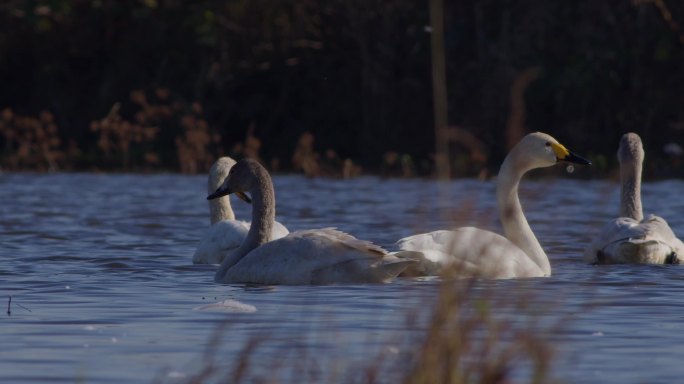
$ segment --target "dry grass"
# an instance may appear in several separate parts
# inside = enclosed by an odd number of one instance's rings
[[[167,88],[158,88],[149,94],[142,90],[135,90],[130,93],[130,107],[133,111],[131,120],[121,116],[122,103],[115,103],[107,116],[99,120],[91,122],[90,130],[98,135],[97,145],[107,162],[111,163],[117,159],[124,170],[141,166],[148,168],[161,166],[162,161],[160,152],[168,148],[161,148],[159,144],[165,137],[172,136],[176,149],[175,153],[180,172],[192,174],[205,171],[217,157],[211,149],[221,141],[221,135],[212,132],[204,116],[202,105],[198,102],[188,103],[174,98]]]
[[[61,148],[62,143],[59,134],[59,129],[52,114],[46,111],[41,112],[38,117],[16,115],[11,109],[7,108],[0,112],[0,133],[4,140],[2,166],[12,170],[34,169],[40,171],[57,171],[66,159],[66,154]]]
[[[494,290],[484,293],[476,291],[477,279],[442,282],[438,302],[434,309],[423,341],[415,355],[414,365],[404,378],[403,383],[473,383],[492,384],[522,382],[529,383],[547,383],[551,381],[550,369],[553,358],[553,347],[547,340],[548,335],[557,331],[562,325],[563,321],[550,325],[544,325],[539,316],[530,306],[536,300],[527,293],[510,302],[511,295],[507,292],[506,299],[498,298]]]
[[[346,179],[359,176],[362,172],[361,167],[353,162],[351,158],[341,158],[334,149],[328,148],[322,155],[315,150],[315,139],[314,135],[308,132],[304,132],[298,140],[292,158],[292,166],[294,170],[301,172],[309,177],[337,177]]]
[[[382,334],[379,341],[389,348],[381,348],[375,355],[368,353],[362,364],[332,360],[310,345],[311,333],[304,329],[302,334],[282,334],[289,332],[275,328],[268,333],[252,337],[240,347],[238,352],[229,356],[220,353],[221,345],[230,339],[224,337],[230,330],[233,323],[227,322],[219,326],[211,336],[202,361],[204,365],[198,372],[187,378],[186,382],[275,383],[287,382],[328,383],[348,382],[373,384],[392,382],[427,384],[438,383],[462,384],[469,383],[494,384],[521,383],[549,383],[554,381],[551,370],[555,351],[548,337],[563,328],[566,319],[554,320],[551,324],[540,316],[550,309],[545,302],[545,311],[536,310],[541,303],[525,288],[526,282],[515,282],[515,287],[522,287],[520,295],[513,293],[503,285],[474,279],[444,279],[436,288],[434,305],[428,317],[414,310],[407,310],[404,329]],[[289,348],[273,362],[272,357],[264,359],[262,348],[284,340]],[[505,299],[496,295],[506,289]],[[336,340],[333,335],[328,341]]]
[[[91,121],[90,130],[98,135],[97,146],[103,153],[107,159],[119,158],[123,169],[129,169],[131,165],[130,153],[132,147],[153,141],[156,137],[159,131],[158,127],[146,125],[143,120],[142,124],[133,123],[122,118],[120,113],[121,103],[115,103],[105,117],[97,121]],[[153,163],[157,156],[151,153],[146,155],[146,159]]]
[[[181,172],[185,173],[194,174],[204,170],[214,159],[209,149],[212,143],[220,141],[220,136],[211,134],[207,121],[202,116],[202,106],[197,102],[193,103],[190,111],[183,114],[180,119],[183,135],[175,139],[177,154]]]

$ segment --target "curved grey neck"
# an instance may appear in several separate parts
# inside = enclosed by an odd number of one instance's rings
[[[272,229],[275,219],[275,196],[272,181],[265,169],[259,168],[257,171],[257,179],[254,186],[250,191],[252,202],[252,221],[247,236],[240,247],[226,257],[216,273],[216,280],[219,280],[231,267],[237,263],[245,256],[254,249],[270,241],[271,239]]]
[[[551,275],[551,268],[548,258],[530,227],[523,213],[519,199],[518,192],[519,183],[522,177],[529,169],[517,169],[514,158],[515,147],[505,159],[502,165],[497,178],[497,202],[500,220],[503,227],[505,236],[523,251],[538,265],[545,275]]]
[[[639,161],[620,163],[621,194],[620,197],[620,217],[628,217],[640,222],[643,218],[643,213],[640,194],[641,186],[642,163]]]

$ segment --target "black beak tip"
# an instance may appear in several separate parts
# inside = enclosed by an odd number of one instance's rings
[[[577,164],[584,165],[589,165],[593,164],[589,160],[575,154],[571,152],[568,157],[565,158],[564,161]]]
[[[220,188],[215,191],[215,192],[211,194],[206,197],[207,200],[211,200],[223,196],[220,193]]]
[[[583,158],[579,158],[578,164],[587,165],[592,165],[591,161],[588,160]]]

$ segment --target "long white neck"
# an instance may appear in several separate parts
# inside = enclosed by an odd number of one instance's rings
[[[235,220],[235,216],[231,206],[229,196],[225,196],[213,200],[209,200],[210,215],[211,225],[224,220]],[[214,193],[222,184],[230,169],[219,163],[220,159],[212,167],[209,174],[207,189],[208,194]]]
[[[246,237],[241,246],[226,257],[216,273],[215,280],[220,280],[230,267],[234,265],[254,249],[270,241],[271,239],[272,229],[275,219],[275,196],[272,182],[267,172],[263,168],[259,168],[257,175],[257,181],[254,186],[250,191],[252,202],[252,220],[250,228]]]
[[[620,167],[621,190],[620,217],[629,217],[637,221],[643,220],[643,213],[640,194],[641,188],[642,162],[634,159],[630,161],[621,162]]]
[[[541,269],[545,275],[551,275],[551,267],[548,258],[530,227],[523,213],[519,199],[518,192],[519,183],[523,175],[529,169],[517,169],[515,162],[515,147],[505,159],[502,165],[497,178],[497,202],[500,220],[506,237],[528,255]]]
[[[231,206],[230,201],[228,195],[220,198],[209,201],[210,215],[211,225],[224,220],[235,220],[235,216]],[[208,192],[212,193],[217,189],[215,188]]]

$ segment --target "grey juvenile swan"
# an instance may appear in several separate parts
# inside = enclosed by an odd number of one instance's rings
[[[225,258],[215,275],[215,282],[231,283],[284,284],[291,285],[347,283],[367,283],[386,282],[392,280],[410,264],[415,262],[391,255],[382,248],[370,242],[360,240],[348,234],[329,228],[293,232],[282,238],[268,242],[274,221],[275,209],[275,195],[270,175],[257,161],[250,159],[241,159],[231,170],[221,187],[206,198],[210,200],[234,193],[247,202],[253,201],[252,216],[252,225],[242,245]],[[249,191],[251,199],[244,193]]]
[[[400,239],[397,244],[401,250],[421,252],[424,256],[417,268],[411,268],[410,272],[419,275],[434,275],[442,273],[443,269],[449,265],[458,276],[468,277],[472,276],[491,279],[549,276],[551,272],[549,260],[527,222],[521,207],[518,195],[518,186],[523,175],[531,169],[551,166],[561,161],[582,164],[591,164],[587,161],[571,152],[548,134],[537,132],[526,135],[507,155],[498,173],[496,193],[499,217],[503,226],[505,237],[493,232],[473,227],[463,227],[452,230],[441,230],[412,236]]]
[[[219,198],[209,201],[211,226],[205,231],[193,256],[193,264],[218,264],[222,262],[225,256],[241,245],[249,230],[250,223],[236,219],[230,203],[229,196]],[[208,193],[216,192],[236,162],[232,158],[225,156],[215,161],[210,170],[208,180]],[[272,229],[271,238],[276,239],[285,236],[289,233],[286,227],[276,221]]]
[[[659,264],[679,264],[684,256],[684,243],[677,238],[665,220],[659,216],[651,215],[644,219],[641,200],[641,177],[644,152],[640,137],[634,133],[627,133],[621,138],[617,155],[620,165],[621,192],[620,197],[620,217],[609,222],[585,251],[584,258],[589,262],[599,264],[630,263]]]

